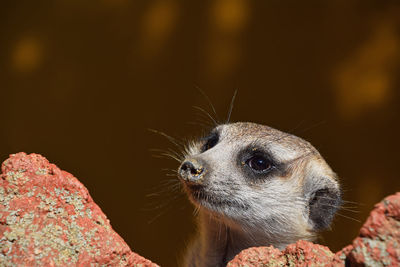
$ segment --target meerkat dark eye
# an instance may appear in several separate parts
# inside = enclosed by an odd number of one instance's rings
[[[272,168],[272,163],[267,159],[261,155],[255,155],[248,159],[246,163],[249,167],[258,172],[263,172],[267,171]]]
[[[206,142],[204,144],[201,149],[202,152],[206,152],[205,151],[210,149],[216,145],[218,143],[219,139],[219,135],[216,131],[209,136],[205,138]]]

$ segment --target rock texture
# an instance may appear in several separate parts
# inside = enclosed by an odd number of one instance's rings
[[[354,240],[352,244],[346,247],[336,254],[336,262],[342,262],[344,261],[351,266],[358,266],[362,265],[371,266],[400,266],[400,191],[394,195],[389,196],[375,206],[369,217],[361,229],[359,236]]]
[[[53,164],[50,164],[42,155],[19,153],[10,156],[2,165],[2,173],[0,177],[0,266],[142,266],[157,266],[157,265],[132,252],[128,246],[118,234],[114,232],[107,218],[98,206],[94,203],[87,190],[77,179],[67,172],[61,170]]]
[[[334,255],[327,247],[315,244],[305,241],[298,241],[297,243],[289,245],[284,251],[280,251],[272,247],[266,247],[250,248],[241,252],[227,265],[231,267],[258,266],[364,266],[400,266],[400,191],[394,195],[389,196],[375,206],[369,217],[361,229],[359,236],[355,239],[351,245],[347,246]]]
[[[323,266],[327,263],[332,262],[335,256],[327,247],[300,240],[294,244],[287,246],[285,250],[281,251],[273,247],[257,247],[248,249],[243,251],[235,257],[232,261],[228,263],[227,267],[261,266],[265,267],[286,266]]]

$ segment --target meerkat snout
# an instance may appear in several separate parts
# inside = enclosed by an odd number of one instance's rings
[[[191,160],[185,160],[181,165],[179,169],[179,174],[182,179],[187,182],[194,183],[201,183],[203,179],[202,178],[205,172],[204,168],[204,164],[194,159],[189,159]]]
[[[185,263],[190,266],[221,266],[225,264],[243,249],[253,246],[267,246],[272,245],[280,249],[300,239],[314,240],[318,231],[329,228],[335,213],[341,204],[341,192],[337,177],[316,149],[308,142],[300,138],[263,125],[244,122],[219,125],[207,136],[192,143],[187,147],[185,158],[178,170],[183,186],[190,200],[199,210],[199,236],[189,250]]]

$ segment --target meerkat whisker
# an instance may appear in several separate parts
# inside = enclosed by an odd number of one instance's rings
[[[340,205],[336,207],[340,207],[340,209],[345,210],[352,212],[358,213],[360,211],[356,210],[352,210],[358,208],[358,206],[346,206]],[[348,201],[342,200],[342,203],[357,204],[354,202]],[[321,196],[321,198],[329,200],[334,200],[334,198],[325,197]],[[325,205],[327,205],[326,203]]]
[[[175,160],[179,162],[183,161],[182,160],[181,157],[179,157],[174,154],[173,154],[169,151],[162,151],[152,150],[155,152],[159,152],[159,154],[154,154],[151,156],[158,158],[170,158]]]
[[[161,153],[160,156],[164,156],[164,157],[173,159],[179,162],[181,162],[181,160],[177,157],[171,154],[167,153]]]
[[[234,93],[232,97],[228,113],[227,118],[225,123],[228,124],[230,121],[233,109],[234,103],[238,90],[236,89],[234,92]]]
[[[148,149],[152,152],[158,152],[172,154],[176,157],[179,158],[183,159],[185,156],[183,152],[178,152],[170,148],[166,150],[165,149],[161,149],[153,148],[152,149]]]
[[[196,112],[197,120],[198,122],[203,124],[205,127],[206,128],[211,128],[215,127],[215,123],[210,118],[211,115],[210,114],[208,115],[203,112],[202,110],[201,112]],[[199,111],[198,108],[200,107],[193,107],[198,111]]]
[[[178,173],[178,171],[174,169],[168,168],[163,168],[160,170],[165,171],[169,171],[174,173]]]
[[[200,120],[196,121],[198,122],[194,121],[196,122],[187,122],[187,124],[199,126],[204,128],[208,128],[212,126],[212,125],[207,122]]]
[[[208,103],[212,110],[215,116],[217,122],[218,121],[219,121],[217,113],[215,108],[210,99],[207,95],[200,87],[196,86],[197,90],[201,93]]]
[[[326,205],[327,206],[331,207],[340,208],[340,210],[353,213],[360,213],[360,211],[356,210],[349,209],[342,206]]]
[[[175,138],[161,131],[160,131],[153,129],[149,129],[151,128],[147,129],[151,132],[158,134],[164,137],[177,147],[181,149],[184,145],[182,142]]]
[[[211,114],[202,108],[198,106],[192,106],[193,108],[198,110],[204,113],[214,124],[216,127],[218,124],[218,123],[211,115]]]
[[[336,214],[339,216],[343,217],[356,222],[361,223],[361,221],[357,219],[344,215],[337,212]]]

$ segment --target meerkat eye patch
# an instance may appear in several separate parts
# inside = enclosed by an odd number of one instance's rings
[[[219,141],[219,133],[216,131],[212,131],[210,135],[202,139],[206,141],[205,142],[201,148],[201,152],[204,152],[210,149],[216,145]]]
[[[271,154],[259,147],[249,146],[244,149],[238,153],[238,157],[237,160],[238,164],[244,172],[246,177],[248,177],[253,180],[258,180],[269,177],[272,173],[280,169],[280,165],[272,158]]]

